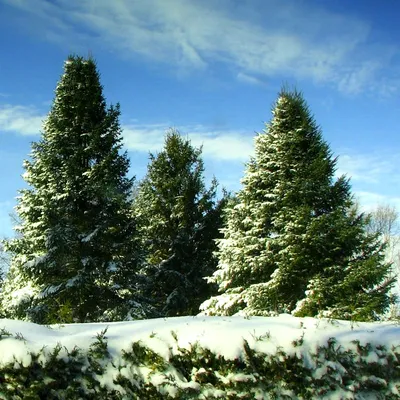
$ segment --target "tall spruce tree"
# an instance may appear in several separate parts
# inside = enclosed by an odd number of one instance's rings
[[[129,289],[135,274],[137,263],[136,245],[134,240],[136,228],[132,215],[130,195],[133,181],[127,178],[129,163],[126,154],[121,154],[121,129],[119,124],[120,106],[107,108],[95,61],[71,55],[65,63],[63,74],[57,86],[51,111],[43,125],[43,132],[40,141],[33,143],[29,161],[24,162],[25,173],[23,177],[31,188],[21,190],[16,210],[22,222],[17,229],[20,235],[6,246],[13,256],[9,273],[5,283],[2,298],[2,307],[8,317],[28,319],[38,322],[75,321],[90,321],[110,319],[117,309],[126,306]]]
[[[223,231],[224,237],[218,241],[219,268],[208,281],[218,284],[220,295],[211,298],[200,306],[204,313],[212,315],[231,315],[237,313],[252,315],[269,315],[273,313],[290,312],[300,316],[327,315],[338,318],[371,320],[387,307],[389,302],[388,292],[393,282],[388,278],[390,265],[384,263],[382,247],[376,236],[366,233],[367,220],[364,216],[356,214],[348,180],[344,177],[334,180],[336,162],[301,94],[296,91],[282,90],[274,107],[272,120],[255,140],[255,157],[248,163],[242,189],[238,194],[238,204],[228,211],[227,226]]]
[[[152,304],[154,308],[152,316],[167,316],[197,314],[200,303],[210,296],[211,290],[204,278],[214,272],[217,263],[213,253],[216,249],[214,239],[218,237],[222,221],[222,208],[226,199],[216,200],[217,182],[213,181],[209,189],[205,187],[203,162],[201,158],[201,149],[196,149],[176,131],[171,131],[166,134],[165,145],[162,151],[156,155],[150,154],[150,161],[147,174],[139,186],[134,202],[134,208],[137,216],[142,244],[146,255],[143,268],[145,279],[143,290],[144,297],[153,299]]]

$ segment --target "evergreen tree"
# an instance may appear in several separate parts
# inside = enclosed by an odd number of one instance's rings
[[[142,243],[146,255],[143,268],[145,279],[142,293],[153,300],[154,311],[152,316],[171,316],[197,313],[200,303],[210,296],[210,289],[204,277],[213,273],[216,267],[216,260],[212,253],[216,250],[214,239],[219,236],[219,229],[222,222],[222,207],[226,200],[216,201],[217,182],[213,181],[210,188],[206,190],[203,174],[204,169],[201,157],[201,149],[194,148],[189,141],[182,138],[177,131],[169,131],[166,136],[164,149],[157,155],[150,154],[150,161],[147,174],[139,186],[137,195],[134,202],[134,208],[137,216]]]
[[[5,268],[7,265],[8,259],[7,254],[4,250],[4,247],[2,243],[0,243],[0,291],[1,289],[1,284],[4,276],[3,276]]]
[[[6,264],[7,260],[7,256],[3,249],[3,246],[0,242],[0,297],[2,292],[2,287],[4,276],[4,267]],[[0,318],[2,317],[2,313],[0,308]]]
[[[32,144],[31,160],[23,162],[26,171],[23,176],[30,188],[21,190],[16,209],[22,224],[17,228],[19,236],[8,243],[7,248],[13,254],[9,273],[4,286],[2,306],[8,317],[29,319],[37,322],[76,321],[91,321],[110,318],[117,309],[126,306],[130,286],[133,282],[137,264],[136,244],[134,240],[136,230],[130,204],[130,195],[133,182],[127,176],[129,161],[126,154],[121,154],[121,129],[119,124],[120,106],[107,108],[95,62],[91,59],[72,56],[65,62],[64,72],[56,88],[55,97],[51,110],[44,124],[41,140]]]
[[[337,318],[372,319],[387,307],[389,301],[388,292],[393,282],[388,278],[390,266],[383,262],[383,249],[376,236],[366,233],[367,219],[354,211],[353,201],[348,180],[344,177],[334,180],[336,162],[301,94],[295,91],[282,90],[274,107],[272,120],[255,140],[255,156],[247,166],[242,189],[238,194],[238,204],[228,211],[227,227],[223,231],[224,237],[218,241],[219,268],[208,281],[218,284],[220,293],[200,306],[204,313],[212,315],[231,315],[237,313],[252,315],[269,315],[273,313],[290,312],[300,316],[328,315]]]

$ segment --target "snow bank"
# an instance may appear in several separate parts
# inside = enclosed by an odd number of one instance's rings
[[[397,349],[400,344],[400,327],[390,323],[356,323],[293,317],[289,315],[281,315],[277,317],[214,317],[200,316],[124,322],[58,325],[47,327],[25,322],[0,319],[0,368],[28,368],[39,353],[39,364],[44,365],[51,359],[53,350],[58,347],[57,357],[66,359],[78,347],[83,355],[94,354],[93,343],[98,342],[95,351],[101,350],[103,341],[106,345],[104,350],[105,360],[99,362],[96,382],[104,389],[117,391],[122,398],[135,398],[120,382],[136,382],[137,390],[143,390],[143,379],[166,398],[180,398],[183,390],[196,396],[187,398],[223,398],[228,392],[222,386],[235,390],[246,387],[255,398],[266,398],[266,390],[301,398],[318,398],[315,393],[321,393],[321,398],[350,398],[358,391],[368,389],[385,387],[386,395],[398,396],[400,377],[369,373],[347,382],[350,365],[362,365],[379,366],[382,370],[390,364],[396,371]],[[278,392],[267,384],[260,386],[260,372],[253,366],[257,364],[268,366],[268,374],[272,365],[282,363],[280,375],[285,374]],[[312,397],[307,397],[308,389],[302,394],[290,385],[290,367],[295,371],[298,367],[308,375],[301,378],[309,383]],[[334,384],[323,397],[322,393],[327,390],[321,382],[329,378]],[[89,357],[82,370],[93,367]],[[184,359],[191,364],[186,369],[181,366]],[[0,394],[3,388],[0,377]],[[143,347],[133,346],[134,342]]]
[[[98,333],[107,328],[108,345],[114,354],[118,354],[134,341],[142,341],[152,349],[161,355],[166,356],[166,352],[171,346],[187,347],[196,342],[228,359],[238,358],[243,350],[243,339],[251,345],[258,343],[260,338],[268,336],[272,352],[278,347],[290,355],[294,350],[293,342],[302,338],[303,347],[316,347],[326,344],[333,336],[339,344],[347,348],[357,339],[362,344],[368,343],[384,345],[389,348],[400,345],[400,327],[391,323],[352,323],[347,321],[329,320],[309,318],[297,318],[290,315],[282,315],[278,317],[210,317],[206,316],[165,318],[123,322],[72,324],[46,326],[20,321],[0,319],[0,328],[14,335],[19,333],[23,335],[24,341],[14,339],[0,340],[0,362],[21,352],[21,347],[35,351],[44,346],[53,347],[58,343],[70,349],[77,345],[83,349],[88,348]],[[175,332],[178,339],[177,344],[170,332]]]

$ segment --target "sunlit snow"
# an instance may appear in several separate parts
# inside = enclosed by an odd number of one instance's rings
[[[96,335],[106,328],[110,353],[114,356],[121,354],[121,349],[128,349],[130,344],[135,341],[141,341],[166,359],[171,348],[181,347],[188,348],[197,341],[202,346],[220,354],[229,360],[242,356],[244,339],[251,347],[268,354],[275,352],[279,346],[288,354],[305,351],[326,344],[330,338],[335,337],[338,344],[348,348],[353,348],[353,341],[357,339],[361,343],[381,344],[389,348],[400,345],[400,327],[391,323],[356,323],[309,318],[298,318],[288,315],[281,315],[277,317],[210,317],[204,316],[167,318],[121,322],[55,325],[47,327],[27,322],[4,319],[0,319],[0,328],[14,334],[23,334],[24,342],[11,337],[0,340],[0,366],[14,359],[29,363],[29,350],[38,352],[44,345],[50,348],[60,344],[71,350],[75,345],[85,350],[95,341]],[[302,337],[304,341],[302,347],[294,347],[292,342]],[[259,338],[267,334],[269,341],[260,341]],[[176,333],[178,343],[173,339],[172,331]]]

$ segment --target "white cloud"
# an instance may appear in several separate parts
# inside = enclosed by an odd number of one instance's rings
[[[168,125],[158,124],[151,124],[145,125],[136,124],[132,125],[123,125],[123,135],[124,143],[126,148],[131,151],[146,152],[156,152],[162,149],[164,141],[164,137],[166,129],[168,129]]]
[[[46,117],[40,114],[35,108],[27,106],[13,105],[5,104],[7,105],[0,105],[0,131],[8,131],[23,135],[39,135],[43,121]]]
[[[255,0],[251,2],[235,2],[231,0],[212,1],[176,0],[117,1],[101,0],[83,0],[76,2],[65,0],[50,2],[43,0],[0,0],[35,16],[36,24],[30,19],[31,25],[49,40],[80,44],[97,42],[102,49],[106,46],[112,50],[118,49],[123,56],[138,55],[149,60],[170,64],[179,70],[185,68],[206,68],[216,62],[225,64],[241,79],[254,84],[254,75],[303,78],[334,85],[341,91],[355,93],[371,88],[371,82],[376,82],[371,89],[384,88],[386,92],[398,87],[400,82],[378,79],[386,65],[390,65],[398,49],[397,44],[371,47],[369,40],[372,32],[368,23],[354,17],[330,12],[314,4],[302,2],[283,2],[276,0]]]
[[[396,189],[400,183],[400,166],[398,162],[398,155],[392,152],[386,151],[386,152],[371,154],[357,154],[355,153],[340,155],[338,159],[338,169],[335,176],[345,175],[350,178],[353,192],[363,211],[371,211],[381,204],[386,204],[394,206],[400,211],[400,198],[397,194]]]
[[[338,161],[338,168],[336,174],[337,176],[346,175],[351,178],[352,182],[357,182],[371,184],[378,184],[385,180],[400,181],[400,167],[398,161],[398,155],[384,153],[380,154],[344,154],[339,156]]]
[[[193,145],[197,147],[203,146],[203,156],[211,159],[225,161],[247,161],[253,152],[253,135],[248,132],[236,130],[216,130],[200,125],[179,126],[179,131],[190,139]],[[152,124],[147,124],[131,123],[123,126],[123,137],[125,146],[128,150],[148,153],[149,152],[156,152],[162,149],[164,142],[165,133],[172,126],[166,123]],[[4,131],[13,132],[25,136],[36,135],[40,134],[41,128],[44,120],[46,116],[40,114],[35,108],[18,105],[0,105],[0,131]]]
[[[267,84],[263,80],[251,75],[241,72],[240,71],[237,75],[237,79],[242,82],[247,83],[253,85],[259,85],[264,86]]]
[[[379,193],[366,191],[356,191],[354,194],[356,199],[358,200],[362,211],[370,212],[376,209],[378,205],[386,205],[395,206],[396,210],[400,211],[400,197],[385,195]]]
[[[356,69],[350,71],[338,80],[338,86],[341,91],[356,94],[364,91],[366,83],[369,81],[370,87],[376,89],[376,83],[370,78],[378,75],[381,67],[380,62],[376,61],[368,61],[370,62],[365,62]]]
[[[197,147],[202,146],[203,150],[203,156],[214,160],[225,161],[239,161],[243,162],[248,161],[249,157],[253,154],[253,135],[243,131],[234,131],[230,130],[220,131],[211,129],[201,125],[196,125],[192,126],[187,126],[177,127],[180,133],[190,139],[193,145]],[[125,147],[129,150],[143,152],[156,152],[162,150],[165,134],[170,127],[168,124],[151,124],[147,125],[139,124],[123,125],[123,134]]]
[[[253,136],[243,132],[229,131],[213,131],[209,132],[197,132],[189,133],[189,137],[192,141],[192,143],[198,146],[203,145],[203,153],[205,157],[227,161],[234,161],[234,160],[246,162],[253,153]]]

